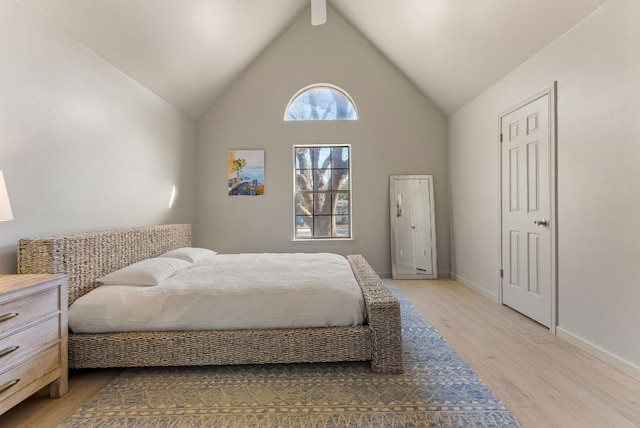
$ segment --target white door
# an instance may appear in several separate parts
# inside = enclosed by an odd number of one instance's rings
[[[554,220],[552,198],[555,194],[552,189],[553,177],[552,158],[552,130],[550,100],[552,93],[547,92],[500,117],[501,145],[501,230],[502,302],[547,327],[552,326],[553,256],[552,246],[555,235],[552,231]]]
[[[397,255],[397,273],[401,275],[415,275],[416,271],[414,230],[412,214],[414,210],[412,201],[411,180],[395,180],[395,187],[396,215],[395,240]]]
[[[433,270],[431,253],[430,238],[428,233],[430,224],[428,217],[430,211],[430,207],[428,183],[426,179],[411,180],[410,188],[412,204],[411,221],[412,222],[411,229],[413,236],[414,248],[415,268],[427,274],[431,274]]]

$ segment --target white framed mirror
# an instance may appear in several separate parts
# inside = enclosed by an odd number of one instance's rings
[[[437,262],[433,181],[433,175],[390,175],[390,212],[392,275],[393,279],[437,279]]]

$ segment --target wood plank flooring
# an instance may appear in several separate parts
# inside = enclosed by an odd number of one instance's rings
[[[600,428],[640,427],[640,382],[626,375],[550,333],[548,329],[513,310],[498,304],[453,280],[441,279],[430,281],[393,280],[397,287],[473,369],[525,427]]]
[[[640,427],[640,382],[622,373],[549,333],[547,329],[510,309],[499,305],[451,279],[395,281],[396,286],[440,333],[512,412],[525,427],[538,428],[551,427],[574,428]],[[120,373],[120,369],[72,371],[70,379],[70,392],[62,398],[50,399],[43,390],[0,417],[0,426],[22,428],[55,427]]]
[[[100,370],[93,370],[71,371],[69,379],[69,392],[60,398],[49,398],[48,388],[45,388],[0,416],[0,427],[23,428],[52,428],[57,426],[74,412],[79,407],[99,392],[121,373],[123,369],[102,369]]]

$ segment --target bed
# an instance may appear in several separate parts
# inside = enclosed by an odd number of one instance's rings
[[[69,367],[73,369],[119,367],[210,365],[321,362],[370,361],[372,371],[379,373],[398,373],[403,371],[400,309],[399,302],[361,255],[348,255],[347,259],[362,293],[366,310],[366,319],[362,325],[330,327],[276,328],[205,330],[140,331],[106,333],[69,333]],[[20,239],[18,247],[18,273],[62,273],[68,277],[68,305],[100,285],[97,279],[124,267],[143,260],[156,257],[175,249],[191,246],[191,226],[187,224],[170,224],[33,238]]]

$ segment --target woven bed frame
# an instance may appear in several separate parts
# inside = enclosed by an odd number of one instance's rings
[[[347,257],[362,290],[367,310],[367,322],[364,326],[319,328],[138,332],[91,334],[69,334],[69,368],[81,368],[210,365],[354,361],[371,361],[372,371],[380,373],[398,373],[403,371],[400,311],[399,302],[361,255],[351,255]],[[61,273],[68,276],[68,304],[97,287],[96,278],[138,261],[159,255],[172,249],[191,246],[191,226],[187,224],[173,224],[81,233],[20,240],[18,248],[18,273]]]

